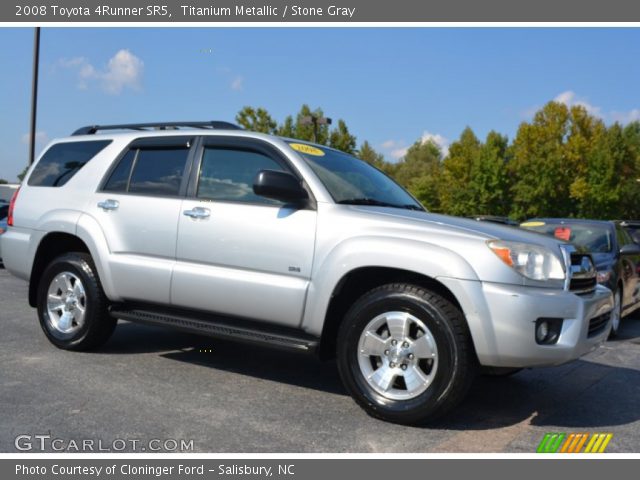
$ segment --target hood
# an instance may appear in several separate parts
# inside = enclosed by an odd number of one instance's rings
[[[613,269],[616,261],[615,257],[613,253],[591,253],[593,260],[597,270],[602,270]]]
[[[355,212],[377,218],[384,223],[390,223],[399,228],[411,228],[443,229],[448,231],[452,234],[473,237],[480,239],[489,240],[497,239],[501,240],[534,244],[543,246],[557,252],[558,246],[566,243],[549,236],[519,228],[490,222],[484,222],[466,218],[413,210],[383,207],[365,206],[345,206]]]

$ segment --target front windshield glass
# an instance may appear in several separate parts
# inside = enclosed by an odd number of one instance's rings
[[[553,236],[560,240],[571,242],[580,249],[589,253],[610,253],[613,249],[612,232],[607,226],[603,225],[575,223],[549,223],[535,220],[523,223],[520,227]]]
[[[336,203],[345,204],[369,205],[421,210],[425,210],[412,196],[385,174],[364,161],[342,152],[313,145],[291,142],[288,144],[301,155],[327,189]]]

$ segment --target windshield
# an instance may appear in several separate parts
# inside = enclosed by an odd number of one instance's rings
[[[533,220],[520,224],[523,228],[552,236],[560,240],[567,241],[572,243],[581,249],[589,253],[611,253],[613,249],[612,231],[605,225],[601,225],[576,223],[551,223]]]
[[[342,152],[326,148],[299,143],[292,142],[288,144],[301,155],[327,189],[336,203],[349,204],[383,206],[420,210],[425,210],[412,196],[385,174],[364,161]]]

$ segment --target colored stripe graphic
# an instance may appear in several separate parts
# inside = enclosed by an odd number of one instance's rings
[[[600,434],[594,434],[587,446],[584,453],[603,453],[611,439],[613,435],[610,433],[602,433]]]
[[[567,434],[561,433],[547,433],[538,447],[537,453],[556,453],[566,435]]]
[[[538,453],[582,453],[603,453],[613,437],[613,433],[569,433],[571,434],[553,432],[545,434],[536,451]],[[582,450],[586,442],[586,448]]]

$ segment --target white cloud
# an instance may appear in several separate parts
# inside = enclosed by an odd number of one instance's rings
[[[554,99],[554,101],[565,104],[569,107],[576,106],[580,106],[584,107],[589,114],[601,117],[601,108],[593,105],[583,98],[577,96],[576,92],[568,90],[557,95]]]
[[[390,154],[393,159],[398,160],[405,156],[407,152],[408,148],[409,147],[403,147],[395,149],[394,149],[390,151]]]
[[[400,141],[389,139],[380,145],[384,152],[388,155],[395,161],[396,161],[403,157],[406,153],[408,148],[404,141]]]
[[[449,147],[449,140],[445,137],[440,134],[436,134],[426,131],[425,131],[421,138],[422,143],[431,142],[440,148],[443,157],[446,157],[448,155]]]
[[[237,91],[241,91],[243,88],[244,77],[238,75],[232,81],[230,85],[232,90]]]
[[[385,153],[391,157],[395,161],[399,160],[406,155],[409,146],[403,141],[400,141],[391,139],[382,143],[381,146]],[[435,134],[428,131],[424,131],[420,139],[421,143],[431,142],[440,148],[443,157],[448,154],[449,142],[447,138],[440,134]]]
[[[49,138],[46,132],[42,131],[36,131],[35,138],[37,146],[38,145],[42,145],[48,142]],[[30,137],[31,137],[30,133],[26,133],[22,135],[21,140],[23,144],[27,144],[27,146],[30,142]]]
[[[113,95],[117,95],[127,88],[134,90],[140,90],[144,68],[144,62],[138,57],[126,49],[121,49],[112,57],[108,61],[105,67],[101,69],[97,68],[84,57],[76,57],[69,59],[62,59],[57,62],[61,67],[77,69],[78,73],[78,87],[82,89],[86,89],[90,87],[91,82],[97,82],[104,91]]]
[[[62,67],[69,68],[79,66],[84,64],[88,62],[87,61],[85,57],[74,57],[70,59],[63,58],[57,61],[58,65]]]
[[[585,98],[580,96],[570,89],[557,95],[553,100],[566,105],[569,107],[576,106],[583,106],[589,114],[600,118],[606,122],[618,122],[622,124],[626,124],[635,121],[640,121],[640,109],[636,108],[626,111],[605,111],[602,108],[591,103]],[[522,113],[523,118],[528,120],[532,118],[542,107],[538,105],[527,109]]]
[[[640,109],[633,109],[627,112],[611,112],[610,117],[615,123],[616,121],[622,124],[626,124],[635,121],[640,121]]]

